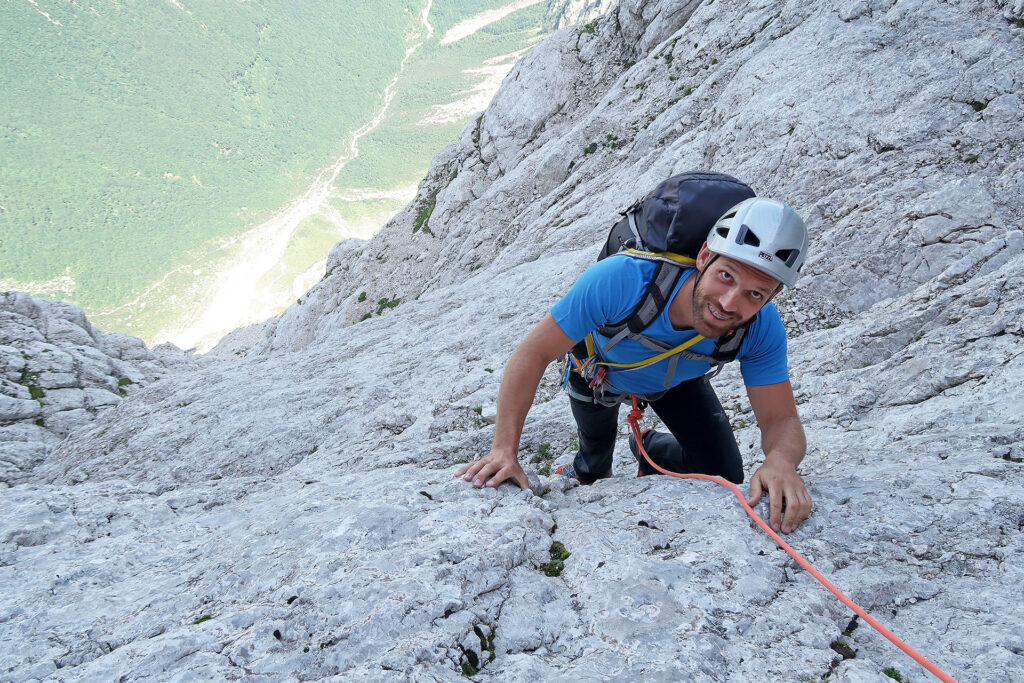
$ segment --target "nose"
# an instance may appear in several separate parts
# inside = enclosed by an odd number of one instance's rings
[[[736,288],[731,288],[723,294],[719,300],[719,304],[724,312],[729,313],[733,313],[736,311],[739,304],[739,293]]]

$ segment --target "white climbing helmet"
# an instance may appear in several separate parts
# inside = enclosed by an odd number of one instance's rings
[[[777,200],[755,197],[744,200],[727,211],[716,223],[707,237],[707,245],[711,252],[742,262],[767,274],[789,287],[794,285],[805,260],[808,238],[806,227],[799,215],[789,206]]]

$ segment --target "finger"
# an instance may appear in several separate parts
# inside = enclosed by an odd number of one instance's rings
[[[486,463],[475,475],[473,479],[473,486],[479,488],[484,485],[485,482],[500,469],[499,465],[492,463]],[[493,485],[495,485],[501,481],[500,480]]]
[[[809,515],[809,498],[800,488],[792,487],[786,487],[784,496],[786,503],[783,522],[783,533],[789,533],[795,530],[798,525]]]
[[[470,481],[485,464],[485,459],[481,459],[468,464],[465,469],[463,478],[467,481]]]
[[[469,470],[473,463],[467,463],[460,466],[455,472],[454,476],[457,477],[461,476]]]
[[[781,530],[781,514],[784,495],[781,488],[777,483],[773,485],[769,485],[770,511],[770,527],[777,532]]]
[[[524,471],[520,467],[518,474],[514,476],[514,481],[520,486],[521,490],[525,490],[531,488],[528,477]]]
[[[805,490],[800,490],[791,494],[787,500],[791,500],[795,503],[791,506],[787,504],[787,509],[785,521],[786,534],[796,529],[798,525],[809,517],[812,507],[810,496]]]
[[[486,487],[496,487],[501,483],[511,478],[516,484],[520,483],[516,480],[515,473],[515,469],[522,469],[517,466],[507,465],[496,472],[494,476],[486,483]]]
[[[755,473],[752,478],[750,484],[749,496],[747,501],[748,505],[752,507],[758,504],[762,495],[762,488],[761,479],[759,473]]]

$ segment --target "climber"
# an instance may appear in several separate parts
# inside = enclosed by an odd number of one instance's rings
[[[507,365],[499,391],[495,433],[489,454],[458,469],[455,475],[478,486],[494,487],[507,480],[527,489],[529,481],[517,459],[523,424],[546,366],[564,356],[580,371],[567,372],[566,384],[581,443],[574,461],[556,471],[588,484],[611,475],[619,403],[632,393],[646,400],[671,433],[646,430],[642,436],[644,448],[658,465],[673,472],[717,475],[739,484],[743,480],[742,460],[726,413],[708,380],[726,360],[737,359],[761,437],[764,461],[751,477],[748,504],[755,505],[768,493],[771,527],[790,534],[811,513],[811,498],[796,468],[805,455],[806,444],[787,370],[785,328],[771,300],[783,287],[793,285],[806,256],[807,232],[802,220],[789,206],[774,200],[748,197],[754,193],[747,188],[750,195],[715,221],[689,267],[677,265],[683,260],[669,253],[632,250],[615,254],[592,265],[517,348]],[[662,267],[681,271],[666,292],[656,317],[641,328],[621,324],[642,308]],[[639,476],[654,473],[640,457]],[[701,188],[706,176],[683,179]],[[637,446],[631,434],[629,447],[637,457]],[[630,217],[638,241],[643,233]]]

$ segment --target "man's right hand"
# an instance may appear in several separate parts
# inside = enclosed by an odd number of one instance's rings
[[[474,487],[495,487],[506,481],[511,481],[524,489],[530,488],[527,476],[519,464],[517,454],[524,422],[534,399],[541,378],[547,366],[572,348],[575,342],[560,329],[549,313],[516,349],[505,369],[498,395],[494,440],[489,454],[478,460],[462,466],[456,472],[455,476],[472,482]]]
[[[519,485],[521,489],[529,489],[529,482],[527,476],[518,461],[514,453],[504,453],[492,450],[489,454],[478,460],[462,466],[455,472],[455,477],[461,477],[467,481],[471,481],[474,487],[479,488],[484,486],[495,487],[507,480]]]

